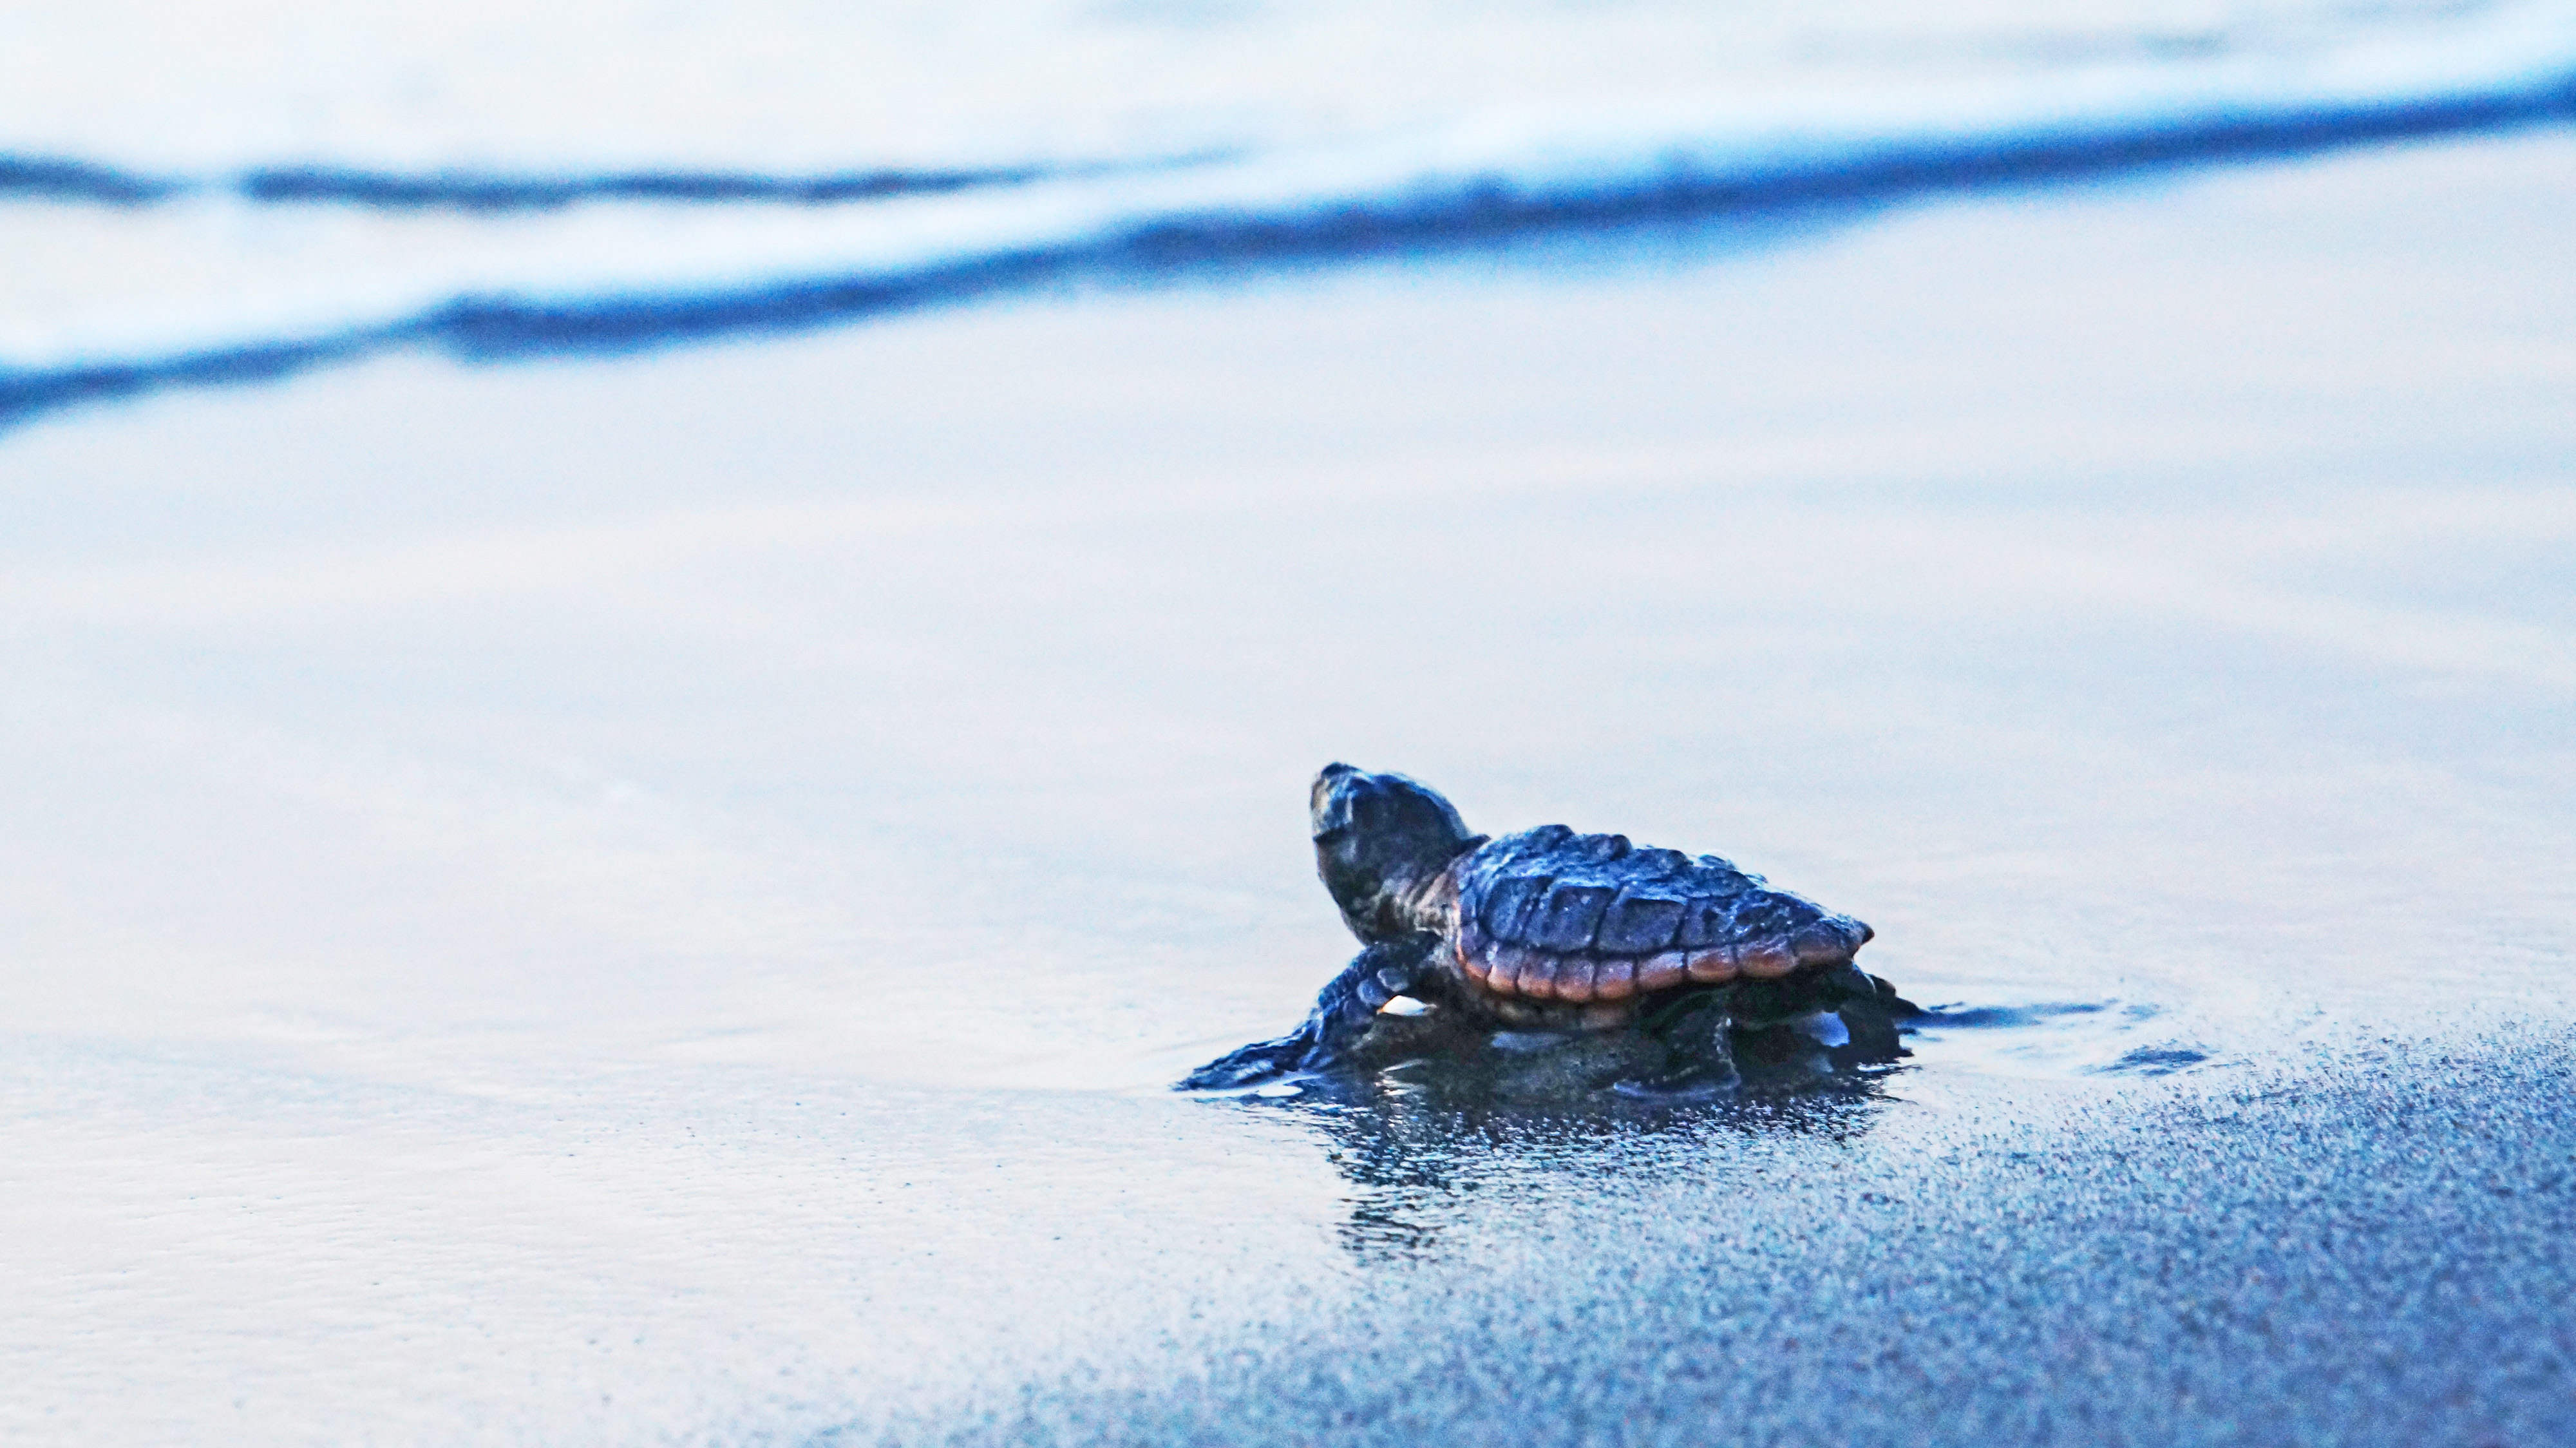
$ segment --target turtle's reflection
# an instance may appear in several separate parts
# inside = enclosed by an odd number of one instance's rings
[[[1249,1099],[1296,1116],[1317,1135],[1331,1164],[1353,1189],[1338,1232],[1347,1250],[1366,1260],[1436,1257],[1479,1211],[1536,1209],[1540,1203],[1625,1195],[1673,1179],[1727,1169],[1748,1142],[1783,1138],[1847,1140],[1867,1131],[1886,1102],[1885,1081],[1905,1054],[1892,1027],[1868,1038],[1809,1017],[1730,1033],[1739,1079],[1721,1094],[1640,1095],[1603,1086],[1633,1077],[1635,1043],[1627,1038],[1516,1040],[1509,1035],[1443,1040],[1431,1023],[1392,1022],[1360,1064],[1297,1082],[1296,1094]]]

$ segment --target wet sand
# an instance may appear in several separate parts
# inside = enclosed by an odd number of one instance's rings
[[[1078,296],[622,361],[462,372],[424,359],[46,420],[0,439],[1,934],[8,938],[0,1426],[50,1439],[936,1441],[2538,1442],[2576,1434],[2566,968],[2576,948],[2575,280],[2563,264],[2576,143],[2555,132],[1765,228],[1645,234],[1345,271]],[[1423,776],[1490,831],[1554,820],[1727,855],[1878,927],[1864,964],[1962,1015],[1867,1089],[1664,1117],[1445,1112],[1400,1092],[1235,1103],[1159,1090],[1197,1058],[1285,1027],[1348,953],[1301,838],[1304,781],[1329,757]]]

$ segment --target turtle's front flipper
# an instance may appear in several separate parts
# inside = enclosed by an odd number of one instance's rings
[[[1291,1035],[1242,1047],[1191,1072],[1176,1087],[1183,1090],[1239,1089],[1293,1074],[1327,1069],[1341,1062],[1369,1028],[1379,1009],[1395,996],[1429,986],[1436,935],[1418,934],[1370,945],[1324,987],[1307,1019]]]

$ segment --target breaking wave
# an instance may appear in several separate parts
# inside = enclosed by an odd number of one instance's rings
[[[419,174],[314,166],[251,168],[216,178],[152,176],[67,158],[0,158],[0,191],[151,212],[173,248],[239,232],[244,213],[277,228],[347,225],[352,208],[373,213],[382,246],[338,269],[245,256],[217,294],[9,323],[0,333],[0,424],[75,401],[176,383],[266,376],[390,347],[429,346],[475,356],[644,347],[712,332],[805,326],[1061,281],[1478,244],[1534,231],[1898,200],[1922,192],[2028,184],[2576,118],[2576,33],[2525,28],[2428,46],[2355,48],[2302,62],[2217,61],[2077,73],[2001,90],[1680,102],[1476,115],[1360,141],[1173,162],[791,175],[639,169],[592,175]],[[417,215],[434,212],[438,245],[397,244]]]

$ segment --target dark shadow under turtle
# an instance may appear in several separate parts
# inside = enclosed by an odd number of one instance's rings
[[[1449,801],[1411,779],[1331,764],[1315,780],[1310,803],[1319,874],[1363,951],[1322,990],[1309,1017],[1289,1036],[1245,1046],[1190,1073],[1181,1089],[1242,1090],[1308,1074],[1426,1065],[1450,1088],[1539,1101],[1602,1091],[1649,1101],[1703,1099],[1892,1062],[1905,1055],[1899,1031],[1920,1011],[1852,962],[1870,927],[1777,889],[1720,857],[1633,846],[1623,835],[1582,835],[1556,824],[1496,839],[1470,835]],[[1419,1010],[1388,1011],[1399,998],[1419,1003]]]

